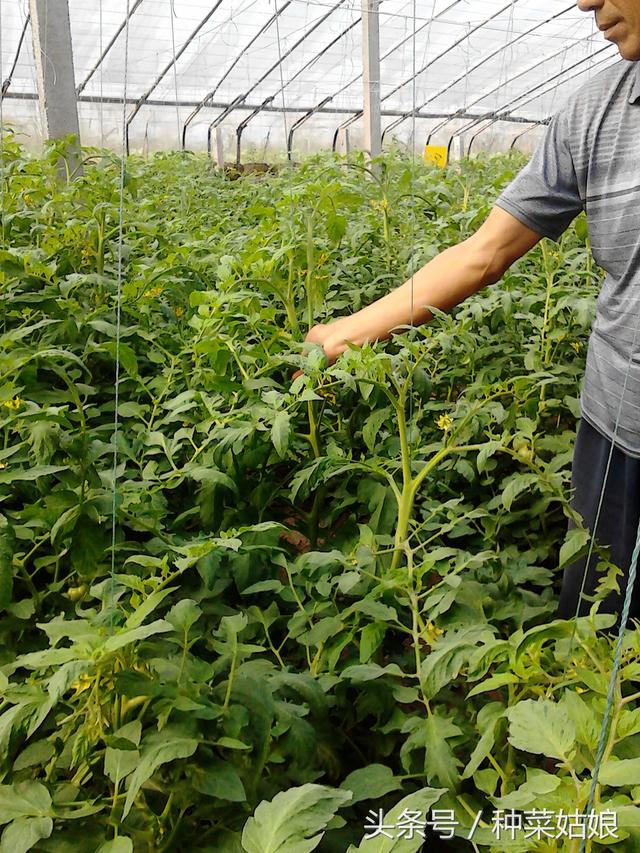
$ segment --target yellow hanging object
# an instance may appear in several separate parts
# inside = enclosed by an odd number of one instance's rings
[[[440,146],[426,145],[424,152],[424,159],[426,163],[442,168],[447,167],[447,157],[448,151],[446,146]]]

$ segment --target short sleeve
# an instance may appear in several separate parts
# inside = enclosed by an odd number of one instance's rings
[[[496,204],[527,226],[542,236],[557,240],[583,208],[574,162],[570,149],[567,110],[554,117],[547,128],[545,136],[528,163],[496,200]]]

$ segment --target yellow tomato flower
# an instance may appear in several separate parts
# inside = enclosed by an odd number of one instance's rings
[[[8,409],[16,411],[20,409],[23,401],[20,397],[15,397],[11,400],[8,400],[4,402],[3,406]]]
[[[147,290],[144,292],[144,296],[152,298],[159,296],[163,293],[163,288],[158,286]]]
[[[449,414],[443,414],[437,419],[436,423],[439,428],[445,432],[449,430],[453,424],[453,420]]]

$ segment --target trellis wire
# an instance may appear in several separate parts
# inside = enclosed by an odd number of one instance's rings
[[[178,144],[178,150],[180,147],[181,128],[180,123],[180,113],[178,93],[177,64],[175,30],[175,9],[174,0],[169,0],[169,11],[171,23],[172,58],[173,77],[176,109],[177,136]]]
[[[120,393],[120,372],[121,368],[120,357],[122,298],[123,270],[124,218],[124,194],[126,171],[126,129],[129,50],[129,23],[130,19],[129,8],[130,0],[126,0],[127,13],[125,31],[124,81],[123,86],[121,160],[119,198],[118,243],[116,310],[115,362],[113,454],[112,477],[112,520],[111,543],[111,592],[112,622],[115,618],[115,560],[117,525],[118,471],[119,411]]]

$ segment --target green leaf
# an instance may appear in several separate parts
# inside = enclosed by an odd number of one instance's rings
[[[356,770],[349,774],[340,787],[343,789],[351,791],[353,795],[350,805],[365,800],[373,800],[381,797],[392,791],[402,789],[402,780],[395,776],[391,768],[381,764],[374,764]]]
[[[372,623],[365,626],[360,635],[359,657],[361,665],[368,663],[375,652],[379,647],[383,641],[387,630],[387,626],[379,623]]]
[[[443,718],[432,714],[424,721],[424,742],[426,750],[426,759],[427,779],[430,783],[437,782],[451,790],[455,790],[459,783],[459,775],[458,770],[459,760],[455,758],[453,751],[446,738],[458,737],[461,733],[459,728]]]
[[[214,798],[231,802],[246,802],[246,795],[243,783],[237,770],[230,762],[215,758],[205,767],[195,765],[191,768],[189,776],[191,783],[195,789],[201,793]]]
[[[481,682],[477,685],[467,694],[469,698],[490,691],[494,690],[507,685],[519,683],[520,677],[511,673],[499,673]]]
[[[199,742],[193,738],[185,736],[180,730],[169,727],[165,727],[162,732],[150,734],[142,744],[140,760],[135,771],[131,777],[123,811],[123,819],[129,814],[138,793],[143,784],[148,781],[160,766],[169,762],[190,757],[196,750]]]
[[[503,810],[523,810],[536,805],[545,807],[545,800],[561,786],[562,780],[558,777],[539,769],[527,768],[527,781],[518,788],[505,796],[493,800],[496,807]]]
[[[271,431],[271,439],[278,455],[284,459],[289,443],[291,428],[291,419],[289,413],[284,411],[276,411]]]
[[[616,734],[617,738],[622,739],[640,733],[640,707],[631,711],[623,710],[618,721],[616,729]]]
[[[535,474],[530,474],[519,474],[513,475],[504,489],[502,495],[502,502],[505,509],[509,511],[513,503],[519,495],[528,490],[538,482],[538,476]]]
[[[495,742],[496,725],[504,714],[505,709],[501,703],[495,702],[484,706],[478,714],[477,724],[482,733],[479,741],[474,749],[461,777],[463,780],[474,776],[483,761],[488,757],[492,750]]]
[[[563,568],[588,552],[591,535],[589,531],[577,528],[573,528],[568,531],[565,541],[560,550],[559,563],[559,568]]]
[[[51,805],[51,797],[46,787],[38,782],[29,781],[10,785],[0,785],[0,825],[24,817],[44,817],[50,815]]]
[[[7,520],[3,515],[0,515],[0,612],[11,604],[13,589],[13,555],[15,538]]]
[[[566,759],[574,749],[576,737],[576,728],[565,706],[546,699],[520,701],[504,713],[509,718],[509,741],[515,748],[535,754],[541,754],[551,758]]]
[[[198,620],[202,614],[202,610],[193,599],[183,599],[171,608],[166,617],[166,621],[170,623],[177,632],[187,635],[192,627]]]
[[[615,787],[628,787],[634,785],[640,785],[640,758],[632,758],[634,759],[611,760],[603,764],[599,776],[599,780],[600,784]]]
[[[0,853],[24,853],[31,849],[43,839],[49,838],[53,830],[53,820],[49,817],[41,817],[39,818],[20,818],[15,820],[6,827],[0,840]]]
[[[115,785],[118,779],[121,781],[134,771],[140,759],[140,753],[137,748],[140,742],[142,727],[140,721],[133,721],[117,729],[113,736],[113,745],[108,745],[105,751],[104,768],[105,773]],[[126,749],[118,748],[118,741],[125,741]]]
[[[101,344],[101,349],[109,352],[113,359],[119,358],[120,363],[126,372],[132,377],[137,377],[139,373],[137,358],[134,350],[127,344],[120,342],[118,349],[115,341],[109,341]]]
[[[10,466],[4,470],[0,470],[0,485],[8,484],[20,481],[32,481],[44,476],[48,476],[68,470],[67,466],[39,465],[26,469],[14,468]]]
[[[343,672],[342,676],[356,683],[361,683],[380,678],[386,675],[398,676],[401,677],[405,675],[397,664],[392,664],[382,667],[374,663],[348,666]]]
[[[390,407],[379,409],[375,409],[367,418],[363,427],[362,432],[363,439],[368,449],[371,453],[375,453],[376,442],[377,436],[382,426],[387,423],[392,419],[392,411]]]
[[[103,647],[107,651],[115,651],[126,646],[159,633],[167,632],[172,630],[172,626],[166,620],[157,620],[152,623],[128,630],[123,630],[107,639]]]
[[[576,737],[578,741],[589,749],[595,751],[598,743],[600,731],[600,719],[588,704],[584,701],[580,695],[568,689],[563,696],[562,703],[566,708],[576,728]],[[617,728],[617,736],[621,738],[625,736],[621,731],[621,727],[625,726],[625,718],[633,717],[633,713],[629,714],[622,713]],[[640,731],[640,724],[636,729],[629,732]],[[637,719],[640,723],[640,713]]]
[[[242,834],[242,845],[246,853],[309,853],[315,849],[322,839],[326,826],[340,807],[350,801],[352,797],[351,792],[334,789],[324,786],[308,783],[299,787],[280,792],[269,802],[263,801],[245,825]]]
[[[97,853],[133,853],[133,843],[131,839],[123,836],[119,836],[111,841],[107,841],[98,848]]]
[[[416,832],[413,839],[408,838],[406,833],[400,838],[399,833],[389,832],[393,837],[389,838],[383,834],[376,834],[374,838],[375,827],[371,827],[357,848],[350,846],[347,853],[415,853],[423,847],[424,839]],[[446,792],[446,789],[424,788],[409,795],[396,804],[384,817],[385,824],[393,827],[397,825],[407,813],[418,813],[426,816]]]

